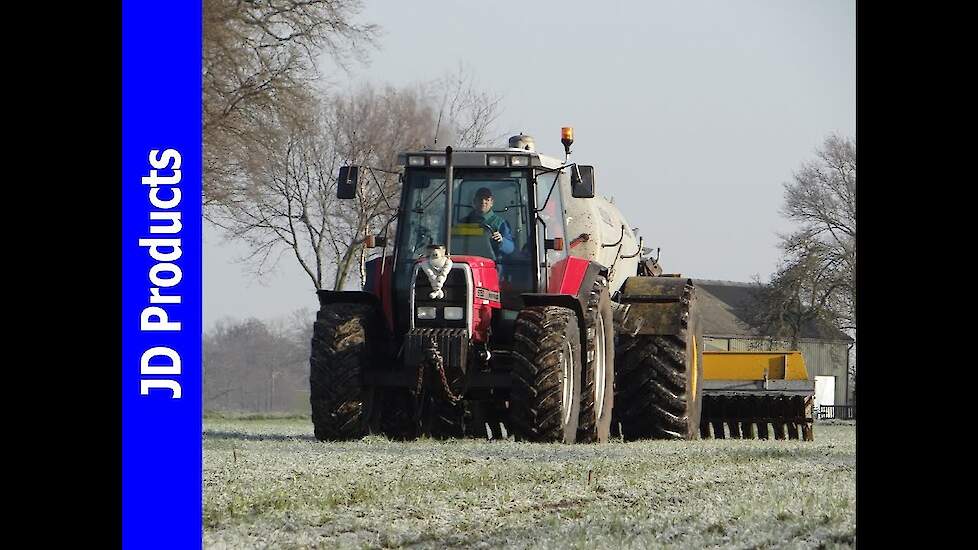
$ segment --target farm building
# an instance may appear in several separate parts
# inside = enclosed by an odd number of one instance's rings
[[[745,320],[747,307],[752,297],[751,291],[754,285],[750,283],[694,279],[701,311],[706,350],[744,351],[765,349],[786,350],[787,343],[771,343],[772,339],[751,328]],[[809,376],[816,381],[816,401],[825,405],[847,405],[851,403],[851,386],[848,375],[849,365],[849,350],[854,340],[836,328],[823,323],[813,323],[803,329],[798,346],[804,357]]]

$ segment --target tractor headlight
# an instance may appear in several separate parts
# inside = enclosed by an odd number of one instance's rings
[[[436,315],[436,307],[417,307],[417,319],[435,319]]]
[[[445,166],[446,162],[446,157],[443,155],[433,155],[429,157],[429,162],[430,166]]]
[[[521,155],[515,155],[510,157],[510,166],[528,166],[529,157]]]
[[[507,158],[506,156],[496,155],[488,155],[488,165],[492,167],[502,167],[506,166],[506,162]]]
[[[425,162],[425,156],[408,156],[408,166],[424,166]]]
[[[444,307],[444,316],[445,320],[459,320],[463,319],[464,315],[464,311],[462,307]]]

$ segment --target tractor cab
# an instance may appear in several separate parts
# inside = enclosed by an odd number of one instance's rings
[[[505,291],[505,304],[515,304],[521,293],[533,292],[536,284],[534,269],[536,252],[533,240],[534,231],[530,195],[532,176],[527,169],[506,169],[479,167],[459,167],[454,170],[452,197],[451,229],[446,232],[447,215],[446,178],[444,169],[408,168],[405,172],[399,223],[396,240],[395,292],[407,290],[412,267],[431,244],[448,244],[447,250],[451,256],[474,256],[492,260],[497,271],[501,289]]]
[[[532,137],[521,134],[510,139],[509,147],[445,150],[426,149],[398,154],[398,165],[403,166],[401,198],[397,214],[396,234],[390,243],[394,250],[388,250],[388,239],[382,239],[385,260],[369,261],[367,290],[382,298],[386,294],[388,325],[398,337],[418,325],[417,303],[428,299],[415,288],[428,285],[419,268],[433,246],[440,245],[454,263],[480,266],[475,271],[491,269],[497,286],[484,288],[469,282],[475,303],[479,304],[478,292],[489,292],[497,299],[499,312],[492,317],[493,332],[505,342],[509,326],[525,304],[523,294],[547,292],[553,267],[568,256],[564,246],[565,226],[563,197],[580,187],[592,185],[590,172],[582,182],[579,168],[535,152]],[[359,167],[344,167],[339,176],[338,197],[353,197]],[[392,271],[381,284],[381,269]],[[441,308],[436,308],[436,319],[444,320]],[[473,334],[477,341],[485,340],[485,334]],[[457,277],[453,276],[446,283],[450,288]],[[478,324],[476,319],[470,326],[474,330]],[[450,176],[453,185],[445,186]]]
[[[544,227],[536,223],[535,209],[538,204],[534,168],[542,165],[539,156],[525,150],[490,149],[486,150],[458,150],[451,153],[453,183],[450,192],[446,192],[446,151],[425,151],[403,154],[398,158],[405,167],[394,256],[393,303],[407,306],[412,298],[425,298],[411,287],[427,287],[425,279],[419,279],[415,265],[424,257],[429,246],[440,244],[454,261],[472,266],[476,263],[494,271],[498,286],[479,287],[498,296],[501,311],[493,317],[494,333],[500,337],[510,331],[500,330],[499,323],[511,322],[522,307],[522,294],[538,292],[541,273],[537,236],[545,233]],[[397,315],[413,308],[394,306],[396,332],[403,333],[417,325],[417,316]],[[543,221],[554,228],[561,227],[560,216]],[[490,262],[478,262],[477,257]]]
[[[398,154],[398,165],[403,167],[400,204],[397,213],[396,236],[389,242],[387,238],[369,240],[384,245],[383,260],[374,260],[367,270],[367,289],[390,304],[385,310],[389,326],[396,335],[403,335],[415,325],[411,305],[415,293],[413,287],[419,281],[418,264],[426,258],[431,247],[441,245],[448,256],[465,264],[468,258],[487,260],[479,264],[494,270],[499,288],[484,289],[498,296],[502,311],[494,317],[494,322],[512,322],[524,305],[523,294],[547,292],[552,267],[568,256],[563,246],[565,230],[563,197],[572,191],[572,180],[581,181],[579,168],[535,152],[532,137],[521,134],[510,139],[509,148],[422,150]],[[345,167],[340,170],[337,193],[340,198],[352,198],[356,192],[357,173],[366,167]],[[381,270],[393,271],[384,278],[388,282],[380,283]],[[445,185],[451,177],[452,186]]]

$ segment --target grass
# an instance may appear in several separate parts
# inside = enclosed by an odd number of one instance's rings
[[[202,413],[204,421],[211,420],[217,421],[224,420],[273,420],[288,419],[299,420],[308,419],[310,413],[288,412],[270,412],[264,413],[206,410]]]
[[[388,547],[641,548],[669,547],[804,548],[852,547],[855,543],[855,427],[851,425],[815,425],[815,442],[736,440],[677,442],[655,441],[568,446],[473,440],[393,442],[374,435],[348,444],[316,442],[308,418],[239,419],[211,418],[204,420],[204,548],[384,548]]]

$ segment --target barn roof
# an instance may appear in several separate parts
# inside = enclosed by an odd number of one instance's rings
[[[698,279],[693,279],[697,292],[697,297],[702,313],[703,334],[707,336],[724,337],[757,337],[762,336],[757,329],[750,327],[746,321],[746,308],[752,297],[752,291],[757,286],[753,283]],[[824,321],[810,322],[804,326],[800,337],[806,339],[852,342],[852,338]]]

